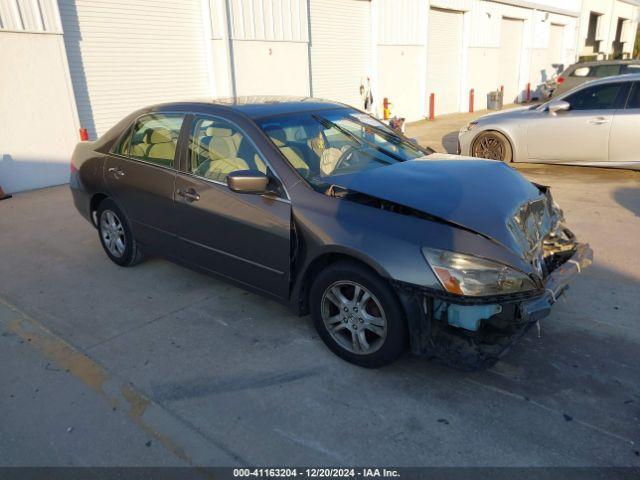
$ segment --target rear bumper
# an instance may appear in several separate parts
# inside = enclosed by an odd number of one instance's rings
[[[71,184],[70,189],[74,205],[80,214],[88,221],[93,225],[94,225],[90,210],[91,198],[89,194],[85,191]]]
[[[548,276],[545,282],[545,290],[542,296],[532,300],[522,302],[519,307],[522,320],[527,323],[536,322],[549,315],[552,306],[567,288],[571,280],[583,269],[589,266],[593,260],[593,252],[588,244],[578,244],[576,251],[570,259],[559,267]]]

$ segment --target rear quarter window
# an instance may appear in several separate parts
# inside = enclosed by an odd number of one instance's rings
[[[575,77],[588,77],[591,69],[590,67],[578,67],[572,72],[570,76]]]

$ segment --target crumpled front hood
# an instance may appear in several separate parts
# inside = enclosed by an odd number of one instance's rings
[[[535,244],[552,228],[550,198],[536,186],[527,180],[517,171],[498,161],[473,159],[445,154],[433,154],[426,157],[350,174],[327,177],[325,181],[346,189],[409,207],[477,232],[498,241],[523,257],[529,259],[529,253]]]

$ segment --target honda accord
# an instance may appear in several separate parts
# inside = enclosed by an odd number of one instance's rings
[[[547,187],[531,183],[505,163],[437,154],[411,141],[365,113],[340,104],[312,99],[254,98],[157,104],[130,114],[95,141],[80,142],[72,155],[70,184],[76,208],[95,226],[106,255],[119,266],[132,266],[150,255],[160,256],[202,272],[217,276],[289,305],[299,315],[310,314],[321,339],[340,357],[367,368],[389,364],[407,349],[468,370],[492,366],[516,339],[546,316],[572,277],[591,262],[591,248],[576,241]]]

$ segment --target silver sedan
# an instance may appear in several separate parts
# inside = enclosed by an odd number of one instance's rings
[[[630,74],[600,79],[586,83],[543,104],[509,110],[484,116],[466,125],[459,133],[459,152],[463,155],[500,160],[506,162],[536,162],[617,167],[640,169],[640,74]]]

